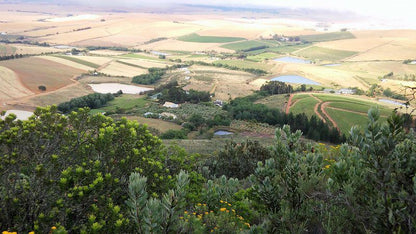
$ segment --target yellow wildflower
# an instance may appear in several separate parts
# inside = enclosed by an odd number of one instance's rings
[[[249,227],[250,227],[250,224],[249,223],[245,223],[246,226]]]
[[[224,203],[224,201],[222,200],[220,200],[220,203]]]
[[[205,215],[208,215],[210,213],[206,212],[205,211]]]
[[[225,210],[226,212],[226,208],[220,208],[220,211],[224,212]]]
[[[54,230],[58,229],[54,226],[50,229]]]
[[[325,168],[328,169],[330,168],[330,165],[326,165]]]
[[[36,234],[34,233],[36,232],[33,231],[29,232],[29,234]]]

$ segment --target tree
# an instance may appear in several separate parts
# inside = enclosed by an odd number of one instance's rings
[[[42,91],[46,91],[46,86],[42,85],[40,85],[39,87],[38,85],[38,89]]]

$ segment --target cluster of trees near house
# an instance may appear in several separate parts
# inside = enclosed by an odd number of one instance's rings
[[[364,129],[353,128],[347,141],[340,145],[327,145],[300,141],[303,132],[292,130],[286,125],[276,129],[276,140],[273,146],[266,148],[254,140],[240,143],[231,142],[217,154],[202,156],[187,153],[184,149],[174,146],[167,148],[141,124],[124,119],[117,120],[101,115],[90,115],[89,109],[80,109],[65,116],[59,113],[56,107],[37,108],[33,117],[26,121],[15,121],[13,115],[0,120],[0,230],[21,233],[155,233],[366,233],[414,233],[416,229],[416,138],[413,131],[403,128],[403,117],[393,113],[386,122],[380,121],[378,110],[369,110],[368,126]]]
[[[80,97],[71,99],[70,101],[61,103],[57,106],[58,110],[64,113],[68,113],[79,108],[87,107],[92,109],[97,108],[99,108],[107,104],[108,101],[114,100],[114,97],[121,94],[123,92],[119,91],[118,93],[114,94],[109,93],[107,94],[95,93]]]

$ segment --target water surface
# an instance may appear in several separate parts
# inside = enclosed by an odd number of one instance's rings
[[[282,75],[284,76],[279,76],[271,79],[271,81],[279,81],[288,83],[303,84],[316,85],[320,85],[320,83],[314,81],[304,77],[296,75]]]
[[[284,57],[282,57],[274,59],[274,61],[283,62],[292,63],[309,64],[312,62],[309,60],[308,60],[297,58],[286,56]]]
[[[406,105],[400,102],[392,100],[386,99],[379,99],[380,102],[382,102],[395,105],[406,106]]]
[[[153,90],[153,88],[142,87],[133,85],[129,85],[117,83],[102,83],[98,84],[88,84],[95,92],[100,93],[117,93],[121,89],[123,93],[130,94],[140,94],[146,91]]]
[[[235,134],[233,133],[228,131],[220,130],[218,132],[217,130],[214,134],[214,135],[219,136],[223,136]]]

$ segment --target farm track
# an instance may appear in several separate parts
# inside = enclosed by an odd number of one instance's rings
[[[286,107],[285,113],[288,114],[289,114],[290,108],[290,107],[294,105],[295,103],[292,104],[292,99],[294,95],[292,94],[290,94],[290,96],[287,102]]]
[[[100,70],[104,69],[109,66],[112,62],[116,60],[117,59],[113,59],[103,64],[95,70],[98,71],[102,71]]]
[[[339,132],[340,130],[337,124],[333,118],[327,113],[325,109],[327,106],[328,104],[329,106],[330,102],[324,102],[321,104],[321,108],[320,108],[322,113],[325,115],[332,124],[334,128],[336,128]]]
[[[325,123],[327,122],[325,117],[324,117],[320,114],[318,110],[320,105],[321,105],[322,101],[322,100],[311,94],[308,95],[310,96],[318,101],[318,102],[314,107],[314,111],[317,116]]]

